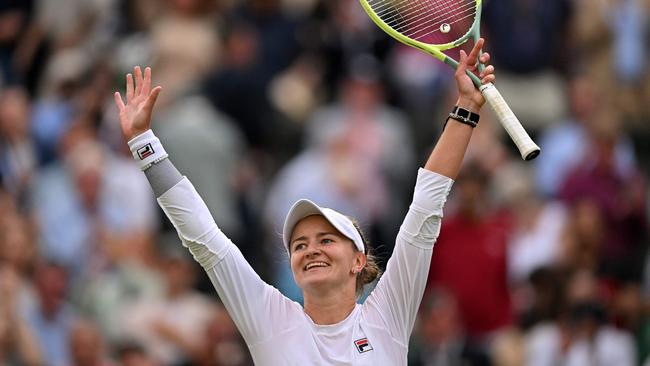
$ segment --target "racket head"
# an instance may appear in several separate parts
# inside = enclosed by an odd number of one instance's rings
[[[359,0],[362,6],[372,20],[383,30],[398,41],[425,51],[445,62],[447,57],[443,51],[460,46],[471,38],[478,39],[480,23],[480,12],[482,0]]]

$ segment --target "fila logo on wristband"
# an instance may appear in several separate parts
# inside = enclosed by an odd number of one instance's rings
[[[147,130],[128,141],[129,147],[134,158],[138,163],[140,169],[144,171],[152,165],[161,161],[168,157],[167,153],[157,137],[153,133],[151,130]]]
[[[373,349],[369,342],[367,338],[363,338],[358,340],[354,341],[354,343],[359,353],[364,353],[373,350]]]
[[[137,151],[138,157],[142,160],[143,160],[150,156],[154,154],[155,152],[150,142],[144,146],[138,149]]]

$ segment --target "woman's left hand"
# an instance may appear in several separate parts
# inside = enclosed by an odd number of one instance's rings
[[[485,101],[482,94],[475,86],[471,79],[466,73],[468,71],[476,74],[478,69],[479,60],[481,64],[486,64],[490,59],[489,53],[481,53],[481,49],[484,44],[484,38],[479,38],[468,56],[462,49],[460,52],[460,57],[458,66],[455,73],[455,77],[459,93],[459,97],[457,105],[473,112],[478,113]],[[483,84],[495,81],[494,69],[493,65],[488,65],[478,75]]]
[[[157,98],[162,88],[159,85],[151,90],[151,70],[149,67],[145,68],[144,75],[140,67],[136,66],[134,69],[134,74],[127,74],[126,79],[126,98],[127,102],[125,105],[119,92],[114,92],[115,102],[119,110],[120,123],[123,135],[127,141],[140,134],[150,129],[152,111]]]

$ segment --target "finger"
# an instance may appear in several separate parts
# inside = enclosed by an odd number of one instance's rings
[[[482,80],[482,84],[490,83],[494,83],[494,82],[496,78],[494,74],[491,74],[487,75],[480,80]]]
[[[485,52],[480,55],[480,62],[483,64],[487,64],[490,60],[491,57],[489,53]]]
[[[493,65],[489,65],[484,68],[484,69],[480,74],[479,76],[482,77],[484,77],[488,75],[489,74],[493,74],[494,72],[494,67]]]
[[[467,63],[469,65],[473,65],[477,63],[479,55],[480,55],[481,49],[484,43],[484,42],[483,38],[479,38],[479,39],[476,43],[468,56]]]
[[[150,67],[146,67],[144,71],[144,82],[142,88],[142,94],[146,96],[147,95],[149,95],[151,86],[151,69]]]
[[[135,65],[134,69],[135,81],[135,97],[137,98],[142,96],[142,90],[143,80],[142,71],[140,67]]]
[[[126,76],[126,97],[127,103],[130,103],[134,97],[133,74],[129,73]]]
[[[120,93],[119,92],[115,92],[114,95],[115,103],[118,108],[119,112],[121,113],[124,111],[125,107],[125,106]]]
[[[460,50],[459,59],[459,60],[456,72],[457,72],[457,75],[462,75],[466,73],[467,65],[466,63],[467,55],[464,50]]]
[[[149,115],[153,109],[153,108],[162,88],[161,86],[156,86],[151,92],[147,98],[145,104],[144,108],[147,112]]]

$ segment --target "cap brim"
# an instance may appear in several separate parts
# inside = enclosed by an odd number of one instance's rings
[[[293,204],[286,217],[283,228],[283,241],[286,249],[289,250],[289,244],[294,227],[299,221],[306,217],[313,215],[321,215],[326,216],[319,206],[313,202],[307,199],[301,199]]]

